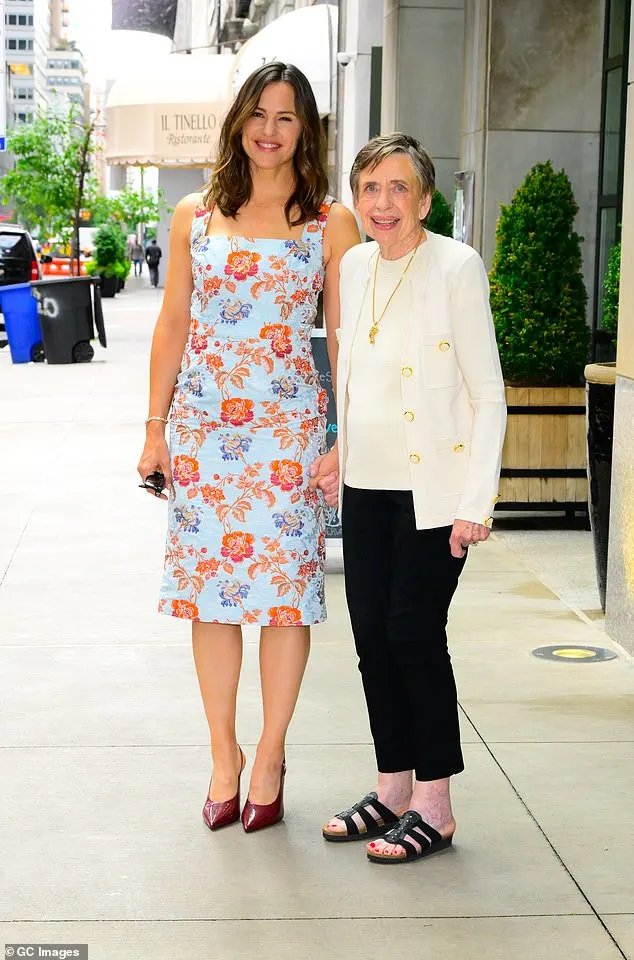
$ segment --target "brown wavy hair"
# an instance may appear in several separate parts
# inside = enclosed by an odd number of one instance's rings
[[[215,203],[225,217],[235,217],[242,206],[248,202],[252,194],[252,182],[248,157],[242,145],[242,128],[257,108],[264,88],[272,83],[286,82],[294,89],[295,107],[302,129],[294,156],[295,188],[284,207],[288,227],[296,226],[318,217],[328,189],[328,179],[326,169],[326,141],[313,92],[305,75],[295,65],[272,61],[255,70],[245,81],[230,108],[221,129],[217,158],[212,175],[203,195],[204,204],[208,208]],[[299,212],[296,219],[291,219],[291,213],[296,208]]]

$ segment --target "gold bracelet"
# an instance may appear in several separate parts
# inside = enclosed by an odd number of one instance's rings
[[[158,416],[150,416],[152,417],[148,417],[145,421],[145,425],[153,421],[160,421],[166,424],[168,423],[168,419]]]

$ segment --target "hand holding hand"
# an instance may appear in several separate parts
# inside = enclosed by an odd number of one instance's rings
[[[485,525],[459,519],[455,519],[449,540],[452,556],[456,558],[461,558],[465,555],[467,547],[487,540],[490,534],[490,529]]]
[[[312,490],[321,489],[328,506],[334,507],[338,506],[339,470],[338,452],[336,446],[326,454],[316,458],[310,468],[310,478],[309,485]]]

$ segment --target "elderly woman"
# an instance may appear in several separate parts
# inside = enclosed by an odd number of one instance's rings
[[[456,690],[445,630],[449,607],[470,547],[488,539],[499,474],[506,415],[503,383],[488,297],[487,275],[480,257],[472,248],[424,229],[436,182],[432,159],[414,138],[398,133],[372,139],[358,154],[350,176],[356,209],[366,233],[376,241],[353,247],[342,257],[340,275],[341,313],[337,384],[339,447],[313,464],[313,484],[321,487],[329,501],[336,500],[339,471],[347,599],[378,764],[378,789],[336,816],[322,830],[328,841],[368,840],[367,855],[373,863],[405,863],[449,847],[456,827],[450,800],[450,777],[463,770]]]

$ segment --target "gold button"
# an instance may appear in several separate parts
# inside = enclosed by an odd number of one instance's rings
[[[456,453],[463,451],[465,447],[463,443],[458,443],[453,448]]]
[[[406,377],[411,377],[413,373],[413,369],[412,368],[408,366],[404,366],[401,371],[403,376]]]
[[[493,504],[497,504],[501,498],[499,494],[497,494],[494,498],[493,502],[495,503]]]
[[[441,341],[438,346],[440,350],[444,352],[448,351],[451,347],[450,343],[447,341]]]
[[[485,526],[489,526],[491,524],[492,520],[492,518],[491,517],[487,517],[486,519],[485,517],[484,524]]]
[[[405,411],[404,416],[404,417],[408,422],[412,422],[415,418],[414,412],[412,411]]]
[[[413,464],[417,464],[419,463],[421,458],[418,454],[414,453],[409,456],[409,461]]]

